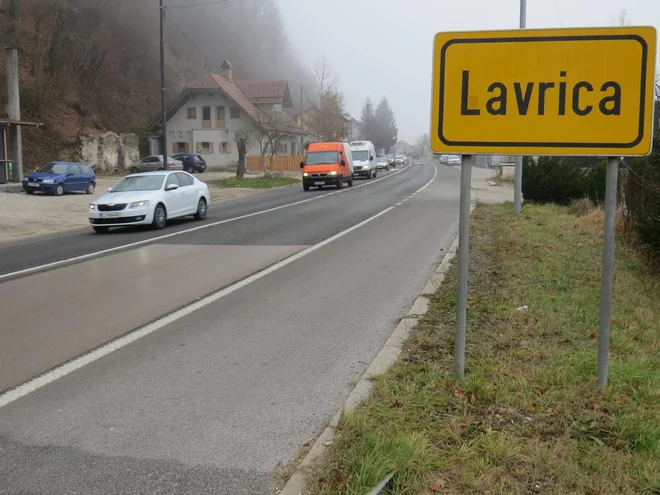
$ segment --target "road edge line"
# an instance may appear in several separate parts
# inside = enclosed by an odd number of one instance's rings
[[[428,295],[433,293],[440,286],[456,255],[458,247],[457,221],[452,228],[453,242],[437,268],[431,277],[424,290],[433,286],[432,283],[438,283],[437,288],[431,293],[423,291],[416,299],[408,313],[401,320],[391,335],[367,369],[360,378],[340,409],[313,444],[283,488],[275,493],[279,495],[301,495],[306,485],[307,477],[314,465],[325,456],[328,446],[332,444],[343,413],[350,413],[364,400],[368,397],[373,383],[373,378],[384,373],[393,365],[400,355],[404,343],[419,321],[428,310],[429,304]]]
[[[192,313],[209,305],[234,292],[312,253],[366,225],[393,210],[396,206],[390,206],[374,215],[316,244],[306,248],[222,289],[218,290],[171,313],[155,320],[75,358],[0,394],[0,409],[59,379],[148,335]]]

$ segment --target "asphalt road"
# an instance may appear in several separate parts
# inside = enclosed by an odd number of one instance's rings
[[[451,167],[436,167],[418,161],[401,173],[351,189],[304,193],[297,188],[287,188],[213,206],[205,228],[21,278],[0,283],[10,325],[0,329],[4,355],[0,358],[0,377],[13,376],[4,389],[71,359],[86,365],[42,387],[19,386],[25,395],[4,405],[0,394],[0,493],[60,494],[157,493],[271,494],[273,489],[272,474],[278,463],[292,458],[298,446],[323,428],[350,392],[350,382],[361,375],[425,284],[451,239],[457,221],[459,173]],[[134,231],[101,237],[80,231],[0,247],[3,274],[204,225],[181,223],[158,233]],[[126,334],[168,313],[158,329],[99,358],[85,361],[85,351]],[[44,305],[59,315],[53,322],[27,313]],[[277,209],[217,225],[213,223],[273,208]],[[31,303],[20,305],[26,291],[32,295]],[[224,288],[224,292],[206,299],[204,295]]]

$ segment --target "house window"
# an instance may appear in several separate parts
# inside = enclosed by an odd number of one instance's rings
[[[202,128],[211,128],[211,107],[209,106],[203,106],[202,109]]]
[[[222,142],[221,145],[221,152],[224,153],[231,153],[232,151],[231,143],[227,142]]]
[[[217,106],[216,109],[216,128],[221,128],[219,129],[225,128],[225,107],[223,106]]]
[[[191,120],[196,120],[196,107],[191,107],[187,108],[187,118]]]
[[[198,142],[196,145],[196,152],[199,153],[213,153],[213,143],[211,142]]]
[[[291,145],[291,154],[292,156],[296,156],[297,146],[296,147],[296,142],[292,142]]]
[[[189,151],[189,146],[187,142],[175,142],[173,145],[173,152],[176,153],[188,153]]]
[[[287,142],[283,142],[281,148],[281,153],[279,154],[286,155],[288,154],[288,144]]]
[[[230,118],[233,119],[239,119],[240,117],[240,111],[239,107],[232,106],[231,108],[230,106]]]

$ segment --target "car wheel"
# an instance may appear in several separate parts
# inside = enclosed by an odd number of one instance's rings
[[[199,199],[197,211],[193,217],[197,220],[203,220],[206,218],[207,214],[207,203],[204,197]]]
[[[109,227],[101,226],[93,226],[93,228],[96,233],[103,234],[107,233],[109,231]]]
[[[134,174],[139,173],[139,169],[136,167],[132,167],[130,170],[131,173]]]
[[[309,191],[310,189],[310,185],[306,183],[303,183],[303,187],[304,191]]]
[[[155,209],[154,214],[153,222],[152,223],[152,227],[157,230],[164,228],[167,222],[167,214],[165,208],[162,204],[158,204]]]
[[[186,166],[184,166],[183,169],[185,172],[190,173],[192,169],[190,167]]]
[[[64,193],[64,186],[63,184],[59,184],[56,186],[55,193],[53,193],[57,196],[62,196]]]
[[[372,176],[372,172],[370,168],[369,171],[367,173],[367,179],[372,179],[373,175]]]
[[[353,179],[354,179],[352,175],[351,176],[348,181],[348,186],[351,187],[353,186]]]
[[[340,177],[338,181],[337,186],[338,189],[342,189],[343,187],[343,177]]]
[[[159,167],[158,170],[158,171],[162,171],[165,169],[163,167]]]
[[[377,170],[378,169],[374,170],[373,177],[376,178],[377,176]]]
[[[90,195],[94,193],[95,189],[95,184],[90,182],[87,187],[86,192],[86,193]]]

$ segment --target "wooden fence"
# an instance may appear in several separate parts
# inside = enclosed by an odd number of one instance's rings
[[[300,171],[300,163],[305,158],[302,156],[275,156],[273,166],[270,168],[271,162],[270,157],[266,157],[266,162],[271,171]],[[246,169],[249,171],[255,171],[257,172],[262,171],[261,160],[261,156],[248,156],[246,159]]]

